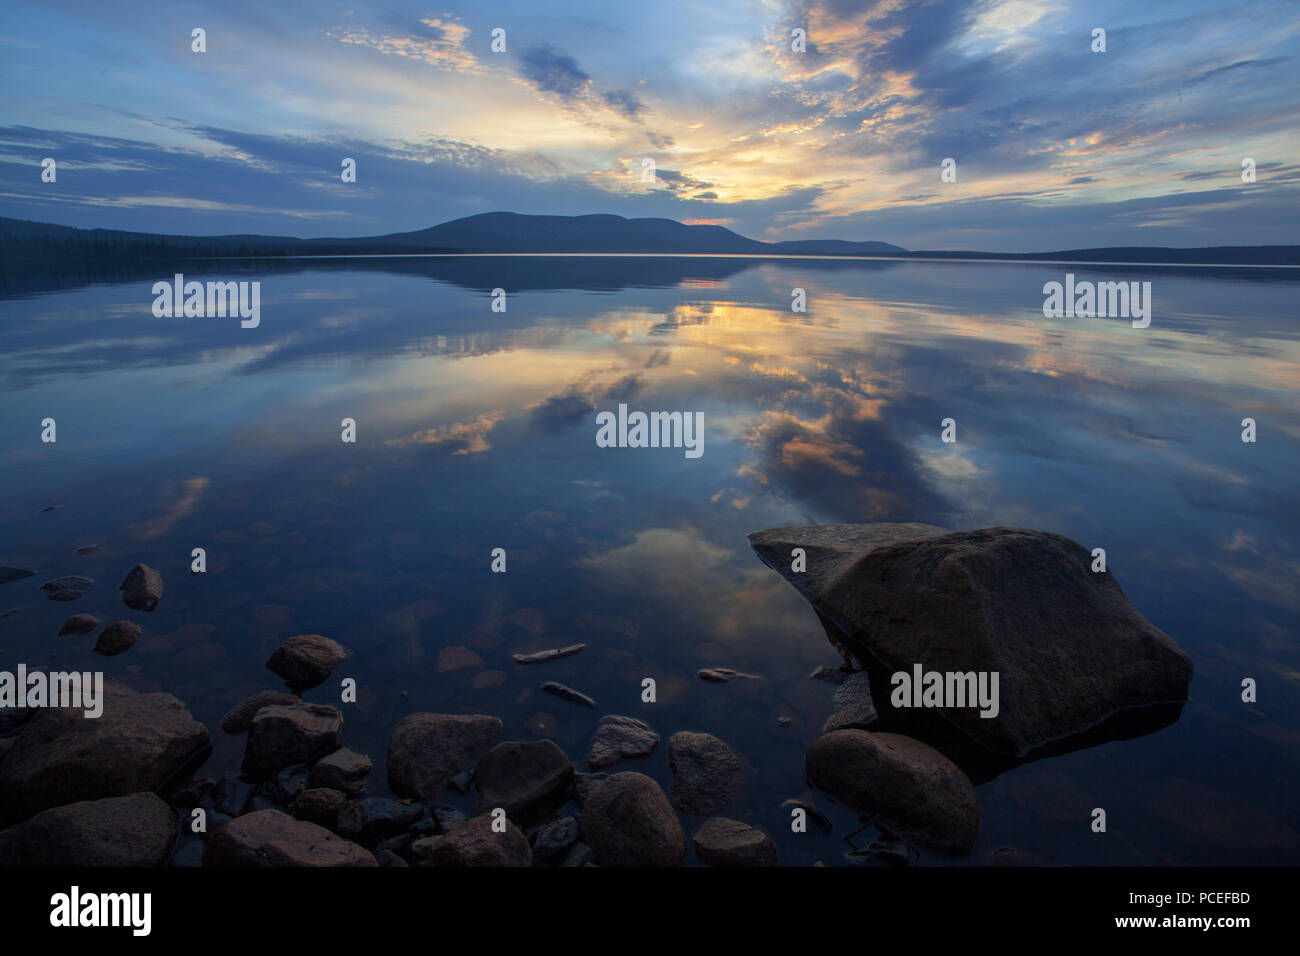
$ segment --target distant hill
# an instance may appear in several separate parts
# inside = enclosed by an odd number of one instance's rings
[[[800,255],[804,256],[1024,260],[1166,264],[1300,265],[1300,246],[1249,246],[1197,248],[1121,247],[1034,253],[993,253],[973,251],[910,251],[883,241],[809,240],[768,242],[754,240],[717,225],[690,225],[667,219],[630,219],[615,215],[547,216],[494,212],[457,219],[422,230],[369,237],[306,239],[264,235],[184,236],[97,229],[90,230],[0,217],[0,263],[9,271],[70,260],[93,261],[150,260],[210,256],[276,257],[297,255],[530,253],[688,255]]]

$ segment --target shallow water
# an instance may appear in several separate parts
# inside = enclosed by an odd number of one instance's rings
[[[595,722],[606,712],[642,716],[663,738],[653,757],[614,768],[644,770],[667,784],[666,737],[683,728],[723,737],[748,763],[746,788],[730,815],[769,829],[784,863],[843,865],[854,816],[818,797],[837,825],[833,834],[792,835],[781,801],[804,792],[803,752],[830,711],[830,688],[805,677],[816,665],[839,663],[809,607],[747,548],[746,532],[784,524],[916,520],[956,528],[1009,525],[1048,529],[1106,551],[1109,567],[1139,610],[1191,654],[1197,672],[1181,719],[1159,732],[1027,764],[980,786],[980,842],[957,865],[1005,860],[1060,864],[1294,864],[1300,861],[1298,770],[1300,555],[1297,281],[1283,271],[1070,267],[1052,265],[705,259],[402,259],[186,267],[187,277],[261,280],[261,326],[242,330],[237,319],[154,319],[150,286],[173,272],[7,281],[0,335],[0,562],[39,573],[1,587],[0,661],[94,669],[179,696],[215,734],[210,777],[237,767],[244,743],[217,730],[222,713],[248,693],[278,684],[263,665],[272,647],[293,633],[322,632],[355,652],[308,700],[338,704],[337,677],[356,677],[361,700],[345,707],[344,745],[372,755],[371,795],[386,795],[383,752],[395,722],[411,711],[493,713],[506,721],[501,739],[529,739],[535,714],[554,715],[554,738],[582,768]],[[1118,319],[1044,319],[1042,287],[1065,275],[1151,281],[1155,308],[1149,329]],[[595,413],[622,403],[633,409],[704,413],[704,455],[689,460],[680,449],[597,448]],[[107,660],[90,653],[95,636],[54,638],[68,613],[140,620],[146,632],[132,652]],[[166,590],[155,614],[127,613],[114,589],[137,561],[160,569]],[[473,668],[437,674],[440,648],[470,646],[505,683],[473,690]],[[96,590],[71,605],[44,600],[38,584],[63,573],[94,577]],[[510,663],[510,652],[587,641],[583,654],[530,668]],[[711,664],[759,673],[763,680],[710,685],[694,675]],[[595,697],[594,712],[538,691],[556,679]],[[192,548],[207,549],[208,573],[189,575]],[[807,314],[790,312],[791,288],[807,289]],[[506,548],[508,573],[490,573],[491,549]],[[940,419],[956,419],[958,442],[940,442]],[[1242,678],[1258,681],[1258,703],[1240,701]],[[1107,809],[1107,833],[1090,832],[1092,808]],[[491,312],[491,288],[508,290],[507,312]],[[57,444],[40,442],[43,418],[57,420]],[[1242,418],[1258,421],[1258,442],[1241,442]],[[358,442],[341,442],[341,419],[356,419]],[[640,702],[644,677],[657,680],[657,703]]]

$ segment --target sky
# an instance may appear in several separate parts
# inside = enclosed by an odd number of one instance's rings
[[[249,233],[306,237],[379,235],[489,211],[568,215],[602,213],[720,224],[752,238],[882,240],[914,249],[1037,251],[1117,246],[1300,244],[1300,1],[1217,3],[1199,0],[971,1],[600,0],[387,4],[222,1],[218,4],[6,0],[0,11],[0,215],[68,225],[195,235]],[[56,181],[42,182],[42,159],[56,159]],[[340,177],[345,157],[356,160],[356,182]],[[192,51],[195,28],[205,30],[206,52]],[[1242,162],[1254,159],[1255,182],[1243,182]],[[955,160],[955,181],[943,181],[943,160]],[[504,51],[493,51],[493,30],[504,30]],[[1094,51],[1096,29],[1105,30],[1105,52]]]

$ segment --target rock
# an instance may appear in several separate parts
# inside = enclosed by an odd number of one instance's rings
[[[477,691],[487,689],[495,689],[505,683],[509,676],[505,672],[497,670],[485,670],[476,674],[472,682],[472,690]]]
[[[586,643],[580,643],[558,648],[529,653],[515,653],[511,656],[515,663],[522,664],[531,664],[542,663],[578,653],[586,648]]]
[[[386,849],[378,851],[375,855],[378,865],[382,867],[409,867],[409,863],[394,852]]]
[[[610,715],[603,718],[598,725],[588,757],[588,765],[593,770],[599,770],[609,766],[624,758],[649,756],[657,746],[660,737],[643,721],[632,717],[617,715]]]
[[[411,846],[412,856],[416,866],[466,867],[532,866],[532,855],[526,836],[515,824],[507,820],[505,832],[497,833],[492,830],[493,815],[485,814],[473,818],[446,834],[417,840]]]
[[[714,817],[705,822],[692,836],[692,843],[697,855],[704,862],[714,866],[777,866],[777,853],[774,845],[766,833],[739,821],[720,817]]]
[[[93,652],[106,656],[115,656],[125,652],[133,646],[143,629],[137,624],[126,620],[120,620],[109,625],[100,633]]]
[[[589,707],[595,708],[595,701],[590,697],[555,681],[548,681],[542,685],[541,690],[563,699]]]
[[[347,657],[346,649],[334,641],[316,634],[304,634],[291,637],[275,649],[265,666],[284,680],[289,689],[297,693],[317,686],[328,679],[333,669]]]
[[[205,845],[201,840],[195,839],[174,853],[168,865],[175,867],[190,868],[197,868],[203,866],[203,858],[205,851]]]
[[[461,646],[449,646],[441,649],[438,654],[436,672],[443,673],[466,669],[480,670],[485,667],[485,662],[481,656],[465,647]]]
[[[578,840],[579,834],[579,822],[575,816],[566,816],[546,824],[538,829],[532,841],[532,851],[535,862],[549,863],[563,857]]]
[[[724,809],[731,803],[739,789],[742,779],[742,768],[738,758],[723,741],[707,733],[679,732],[670,738],[668,748],[670,768],[672,772],[671,792],[673,805],[681,812],[700,816],[712,816]]]
[[[76,614],[69,617],[61,627],[58,636],[73,634],[79,635],[89,633],[102,623],[99,619],[89,614]]]
[[[335,789],[354,796],[364,792],[366,784],[365,779],[373,768],[373,764],[367,756],[345,749],[339,749],[318,761],[311,770],[308,786],[314,788],[322,787]]]
[[[212,804],[216,810],[231,817],[237,817],[242,814],[252,801],[257,788],[257,782],[234,772],[223,775],[211,791]]]
[[[166,802],[153,793],[143,792],[125,796],[78,802],[45,810],[22,823],[0,832],[0,866],[118,867],[156,867],[166,862],[178,835],[177,814]]]
[[[573,767],[565,754],[552,740],[514,741],[497,744],[480,758],[475,769],[475,777],[480,794],[478,808],[480,814],[486,814],[497,808],[504,808],[508,818],[526,823],[546,816],[565,802],[574,773]]]
[[[1060,534],[1000,527],[958,533],[923,524],[873,524],[778,528],[749,535],[750,544],[762,560],[787,578],[816,610],[832,644],[865,666],[910,673],[916,664],[928,671],[958,674],[999,673],[999,710],[996,717],[982,717],[978,707],[945,706],[943,715],[976,742],[996,752],[1021,756],[1044,744],[1083,732],[1120,709],[1185,700],[1193,666],[1184,651],[1134,609],[1111,574],[1091,572],[1091,552]],[[789,573],[789,555],[792,547],[806,549],[807,572]]]
[[[99,548],[99,544],[88,544],[90,545],[79,546],[74,549],[74,554],[77,556],[84,556],[95,552]]]
[[[435,824],[438,833],[446,833],[466,822],[468,818],[459,810],[453,807],[437,805],[430,808],[430,815]]]
[[[697,672],[697,677],[708,682],[721,683],[741,679],[761,679],[761,675],[752,674],[738,671],[728,668],[715,667],[702,669]]]
[[[191,809],[199,805],[210,793],[215,785],[215,781],[210,778],[200,778],[191,780],[179,788],[172,791],[168,796],[169,801],[173,804],[182,808]]]
[[[878,715],[871,692],[869,677],[866,672],[858,672],[846,677],[836,690],[833,697],[835,711],[823,724],[823,734],[846,728],[867,728],[878,721]]]
[[[79,576],[65,576],[48,581],[41,585],[41,590],[46,593],[49,599],[58,602],[68,602],[79,599],[91,589],[94,583],[93,579]]]
[[[621,772],[611,776],[594,789],[584,804],[581,825],[583,840],[592,849],[597,863],[603,866],[674,866],[681,862],[686,852],[685,834],[671,804],[660,786],[650,777],[634,772]]]
[[[348,803],[339,813],[337,827],[339,833],[364,845],[370,846],[405,831],[424,816],[425,808],[420,804],[404,804],[388,798],[374,797]]]
[[[160,574],[154,569],[144,564],[137,564],[127,574],[119,588],[123,593],[123,601],[125,605],[135,610],[151,612],[157,607],[162,594],[162,583]]]
[[[271,705],[261,708],[254,717],[249,727],[246,748],[242,766],[244,773],[259,779],[265,778],[290,765],[310,762],[315,758],[336,749],[343,722],[340,711],[332,706],[301,703],[291,705]]]
[[[401,721],[390,739],[387,758],[389,788],[398,795],[427,801],[436,798],[452,777],[474,761],[494,743],[503,724],[497,717],[481,715],[466,716],[417,713],[408,716]]]
[[[282,769],[277,773],[274,783],[274,792],[275,798],[281,805],[291,805],[302,792],[308,789],[309,769],[305,764],[295,764]]]
[[[590,847],[583,843],[578,842],[571,847],[559,865],[566,868],[587,866],[593,859],[593,854]]]
[[[783,802],[781,806],[786,818],[793,819],[792,811],[799,808],[806,813],[806,819],[814,824],[825,833],[829,833],[833,829],[831,821],[812,801],[801,798],[791,798]]]
[[[944,755],[918,740],[895,734],[846,729],[834,731],[813,742],[806,754],[805,769],[812,783],[855,811],[878,816],[884,824],[917,846],[952,855],[965,854],[973,847],[978,831],[978,807],[974,788],[964,773]]]
[[[209,866],[296,867],[371,867],[379,865],[370,852],[316,824],[294,818],[278,810],[269,809],[250,813],[240,817],[216,830],[209,841],[205,864]]]
[[[348,801],[346,795],[340,791],[326,788],[306,789],[298,795],[293,805],[294,814],[297,818],[323,826],[332,828],[336,825],[340,812]]]
[[[832,667],[825,665],[821,665],[808,675],[809,679],[818,680],[837,685],[842,683],[849,677],[849,672],[842,668]]]
[[[24,569],[16,568],[8,566],[0,566],[0,584],[4,584],[34,576],[36,572]]]
[[[474,782],[474,774],[472,770],[467,770],[453,776],[448,782],[449,787],[459,793],[467,793],[472,789]]]
[[[278,690],[266,690],[253,695],[240,702],[223,717],[221,725],[222,730],[233,735],[246,732],[257,713],[264,707],[270,705],[293,705],[301,702],[297,695]]]
[[[586,800],[595,789],[608,778],[609,774],[602,772],[595,773],[575,773],[574,784],[574,799],[580,808],[585,804]]]
[[[101,717],[86,719],[82,710],[44,709],[30,720],[0,762],[0,826],[16,822],[45,809],[81,801],[123,796],[146,791],[165,792],[166,787],[186,779],[212,752],[207,728],[193,719],[184,703],[167,693],[138,695],[106,680]]]

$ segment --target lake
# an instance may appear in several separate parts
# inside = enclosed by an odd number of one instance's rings
[[[359,702],[344,705],[343,744],[373,757],[369,794],[384,796],[387,736],[407,712],[490,713],[504,720],[503,741],[550,735],[582,769],[598,718],[619,713],[644,718],[662,737],[652,757],[620,765],[668,782],[666,738],[681,729],[715,733],[744,758],[747,781],[731,816],[769,830],[784,864],[854,865],[855,815],[814,794],[835,830],[792,835],[782,801],[808,792],[803,753],[831,711],[830,687],[807,676],[819,665],[840,663],[809,606],[747,547],[746,533],[780,525],[915,520],[957,529],[1002,525],[1047,529],[1106,552],[1108,566],[1136,607],[1194,658],[1190,700],[1175,723],[1156,732],[1025,764],[979,785],[980,835],[974,852],[958,860],[913,853],[929,864],[1300,864],[1300,649],[1300,554],[1297,270],[690,257],[416,257],[209,263],[8,277],[0,329],[0,563],[38,572],[1,587],[0,663],[100,669],[138,689],[171,691],[214,733],[207,777],[238,768],[244,740],[219,731],[221,716],[247,694],[280,685],[264,661],[288,635],[320,632],[354,652],[307,701],[339,704],[338,678],[356,678]],[[155,318],[152,284],[185,276],[261,282],[260,324],[244,329],[237,318]],[[1125,318],[1044,318],[1044,283],[1081,278],[1151,282],[1151,325],[1137,329]],[[596,413],[619,407],[702,414],[703,451],[597,446]],[[90,637],[54,637],[70,612],[139,619],[146,631],[129,654],[100,658]],[[152,615],[126,615],[115,587],[137,561],[161,571],[165,596]],[[39,583],[65,573],[93,577],[97,587],[73,605],[44,600]],[[510,654],[582,642],[586,651],[542,665],[514,665]],[[540,692],[543,681],[557,680],[595,698],[594,710]],[[697,679],[697,670],[718,665],[760,676],[716,685]],[[1094,807],[1107,809],[1107,833],[1091,832]],[[191,550],[202,547],[208,569],[191,575]],[[1257,702],[1242,702],[1242,679],[1257,681]],[[1258,441],[1242,442],[1243,418],[1255,419]],[[506,550],[506,574],[490,570],[495,548]],[[791,312],[793,289],[806,290],[806,312]],[[57,442],[41,442],[45,418],[56,420]],[[657,701],[642,703],[643,679],[656,681]],[[449,792],[445,802],[470,810],[474,798]],[[957,441],[941,441],[941,421],[952,418]],[[355,442],[341,441],[343,419],[355,421]]]

